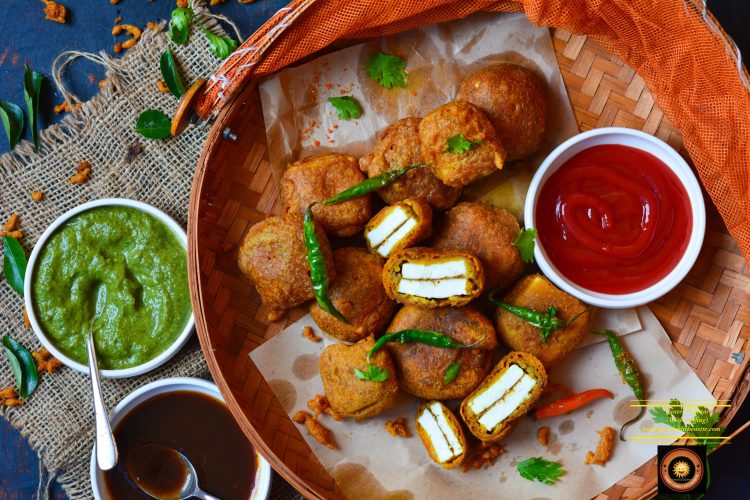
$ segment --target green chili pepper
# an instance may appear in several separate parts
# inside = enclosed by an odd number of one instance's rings
[[[337,203],[361,196],[391,184],[408,171],[413,169],[426,167],[426,165],[420,165],[416,166],[411,166],[403,169],[390,171],[368,179],[334,196],[322,203],[324,205],[328,205]]]
[[[486,338],[486,333],[482,340],[468,345],[463,345],[446,335],[437,332],[412,329],[408,329],[383,335],[374,345],[368,353],[367,358],[368,364],[370,358],[383,346],[387,343],[392,342],[399,342],[403,343],[411,341],[415,341],[438,347],[459,349],[460,348],[468,348],[473,347],[483,342]]]
[[[550,307],[547,313],[543,313],[517,306],[512,305],[497,301],[493,297],[493,292],[489,297],[490,302],[525,320],[529,323],[542,331],[541,335],[544,344],[551,330],[556,329],[564,328],[570,325],[579,317],[588,311],[595,308],[591,307],[578,314],[567,323],[555,316],[558,309],[557,307]]]
[[[641,405],[645,405],[645,389],[641,380],[639,371],[634,361],[628,352],[624,349],[615,333],[608,330],[592,331],[594,335],[606,335],[609,341],[609,345],[615,361],[616,366],[624,382],[630,386]],[[622,425],[620,433],[620,440],[625,441],[622,435],[625,427],[639,419],[644,414],[644,407],[641,406],[639,414],[634,418]]]
[[[315,229],[314,218],[312,212],[312,208],[315,203],[311,203],[307,208],[304,214],[304,234],[310,268],[312,284],[316,300],[321,309],[348,325],[352,326],[340,312],[335,307],[329,298],[328,287],[329,283],[327,270],[323,255]]]

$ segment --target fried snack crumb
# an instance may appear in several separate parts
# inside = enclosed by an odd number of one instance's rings
[[[111,34],[114,35],[118,35],[122,33],[123,31],[123,27],[119,25],[115,25],[112,30]]]
[[[320,337],[315,336],[313,329],[309,326],[306,326],[303,330],[303,335],[308,339],[313,342],[318,342],[322,339]]]
[[[0,405],[4,405],[10,407],[24,404],[22,400],[16,398],[16,393],[15,388],[9,387],[4,389],[0,390]]]
[[[110,0],[111,4],[116,4],[121,0]]]
[[[23,308],[24,326],[28,330],[31,326],[29,318],[27,312],[25,305]]]
[[[69,184],[77,183],[75,184],[81,184],[87,180],[91,170],[88,162],[84,160],[78,163],[77,169],[78,173],[73,176],[69,181]]]
[[[309,409],[315,412],[313,419],[316,421],[321,413],[326,413],[333,417],[334,421],[341,421],[341,417],[331,408],[329,403],[326,397],[320,395],[316,395],[314,399],[309,400],[307,404]]]
[[[9,232],[14,230],[18,228],[17,227],[18,218],[17,214],[13,213],[10,217],[8,221],[3,227],[3,231]]]
[[[151,22],[147,22],[147,27],[152,30],[154,30],[157,26],[156,24]]]
[[[58,367],[64,364],[55,358],[47,351],[43,346],[39,352],[32,352],[31,355],[37,363],[37,373],[45,370],[49,373],[54,372]]]
[[[122,24],[114,27],[115,29],[119,27],[134,38],[129,39],[122,43],[122,48],[126,49],[130,49],[136,44],[142,33],[141,29],[135,26],[128,24]],[[113,30],[113,34],[117,34]]]
[[[169,93],[170,91],[168,87],[165,83],[164,81],[160,80],[156,82],[158,83],[157,84],[158,90],[163,93]]]
[[[123,17],[122,16],[118,16],[115,20],[114,23],[115,25],[122,21],[123,19]]]
[[[313,436],[318,442],[326,446],[330,449],[337,449],[336,445],[334,444],[329,431],[315,420],[308,412],[301,410],[294,415],[292,420],[296,423],[301,424],[305,424],[308,430],[309,434]]]
[[[120,43],[116,43],[113,50],[114,50],[115,53],[119,53],[122,52],[122,44]]]
[[[211,0],[210,2],[210,6],[216,5],[217,4],[224,3],[225,0]]]
[[[4,231],[0,231],[0,237],[9,237],[17,239],[19,239],[23,237],[23,233],[21,231],[15,230],[17,231],[12,231],[8,232]]]
[[[177,0],[175,4],[179,7],[187,7],[188,5],[188,0]]]
[[[255,1],[256,0],[238,0],[238,3],[243,4],[251,3]]]
[[[31,191],[31,196],[32,200],[36,201],[40,201],[43,199],[44,193],[41,191]]]
[[[540,398],[544,398],[549,397],[559,390],[569,397],[571,397],[575,394],[571,390],[559,384],[548,384],[543,390]]]
[[[489,467],[494,466],[494,460],[501,454],[506,451],[498,444],[486,444],[472,451],[462,465],[461,472],[464,473],[470,468],[477,469],[481,468],[485,461]]]
[[[615,435],[615,431],[611,427],[606,427],[601,431],[596,431],[600,436],[600,440],[597,446],[596,453],[588,451],[586,457],[585,464],[597,464],[603,467],[605,462],[610,458],[613,439]]]
[[[46,5],[44,9],[45,15],[45,19],[48,20],[60,23],[65,23],[66,12],[66,8],[64,6],[60,5],[53,1],[49,0],[42,0]]]
[[[66,99],[66,101],[54,107],[54,113],[59,114],[63,112],[70,112],[72,111],[70,103]],[[72,107],[75,108],[81,108],[82,104],[73,104]]]
[[[542,446],[547,446],[549,433],[549,427],[541,427],[537,432],[537,436],[539,441]]]
[[[407,422],[406,418],[402,417],[393,422],[392,420],[388,420],[384,426],[387,431],[394,437],[400,435],[405,438],[410,438],[412,435],[406,427]]]

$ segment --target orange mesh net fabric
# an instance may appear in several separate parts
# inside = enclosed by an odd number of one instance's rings
[[[219,73],[230,80],[221,80],[203,95],[197,106],[200,116],[207,116],[252,78],[272,73],[340,39],[388,35],[421,26],[460,18],[477,11],[523,11],[534,25],[561,28],[573,33],[588,35],[631,67],[643,78],[655,101],[671,122],[681,130],[685,144],[703,183],[745,256],[750,255],[750,95],[745,87],[730,49],[716,31],[709,26],[693,0],[524,0],[520,1],[456,0],[296,0],[280,11],[226,61]]]

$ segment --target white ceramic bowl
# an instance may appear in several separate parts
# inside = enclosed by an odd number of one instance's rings
[[[32,302],[32,289],[33,274],[42,249],[46,242],[59,226],[75,215],[93,208],[103,206],[124,206],[136,208],[154,216],[166,224],[182,241],[187,248],[187,236],[184,230],[168,215],[154,207],[145,203],[128,199],[113,198],[92,201],[80,205],[66,212],[47,228],[34,247],[29,258],[24,281],[24,298],[26,309],[32,329],[40,341],[51,354],[67,366],[80,372],[89,373],[88,366],[77,362],[61,352],[45,335],[35,315],[35,311]],[[192,312],[184,330],[171,346],[152,360],[134,367],[118,370],[99,370],[102,377],[121,378],[139,375],[153,370],[173,357],[185,344],[194,330],[194,315]]]
[[[524,215],[527,228],[536,228],[536,207],[540,191],[545,182],[569,159],[576,154],[593,146],[604,144],[618,144],[643,150],[655,156],[675,172],[687,191],[692,208],[692,230],[690,240],[682,259],[672,271],[659,282],[639,292],[619,295],[597,293],[577,285],[562,275],[550,261],[542,245],[538,243],[535,249],[534,256],[542,271],[557,287],[591,305],[604,308],[627,308],[645,304],[664,295],[677,285],[689,272],[698,256],[704,239],[706,220],[705,206],[699,183],[685,161],[672,147],[655,137],[640,131],[624,128],[609,127],[592,130],[575,136],[556,148],[545,160],[535,174],[530,186],[526,200]]]
[[[136,390],[122,400],[109,415],[112,429],[114,430],[122,419],[139,404],[157,395],[177,391],[193,391],[208,395],[224,403],[223,397],[215,384],[201,379],[176,377],[159,380],[148,384]],[[255,478],[255,484],[249,500],[266,500],[270,492],[272,469],[269,463],[255,450],[256,468],[254,472]],[[95,444],[91,453],[90,473],[91,484],[95,500],[109,500],[105,486],[103,472],[96,464]]]

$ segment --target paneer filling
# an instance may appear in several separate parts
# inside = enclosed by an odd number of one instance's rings
[[[412,217],[402,208],[397,206],[391,213],[387,215],[379,225],[367,233],[366,235],[371,247],[377,251],[382,256],[387,258],[397,243],[406,237],[417,225],[417,221]]]
[[[434,402],[423,411],[418,421],[428,435],[440,463],[445,463],[462,454],[464,450],[459,438],[449,424],[443,411],[442,405],[438,402]]]
[[[525,402],[529,397],[537,382],[517,365],[512,364],[503,375],[478,396],[467,404],[474,414],[480,416],[478,421],[490,432]]]
[[[426,265],[409,263],[403,263],[401,270],[402,277],[398,286],[397,292],[427,298],[445,298],[457,295],[468,295],[469,280],[466,276],[467,272],[466,260],[462,259],[457,259],[452,261]]]

